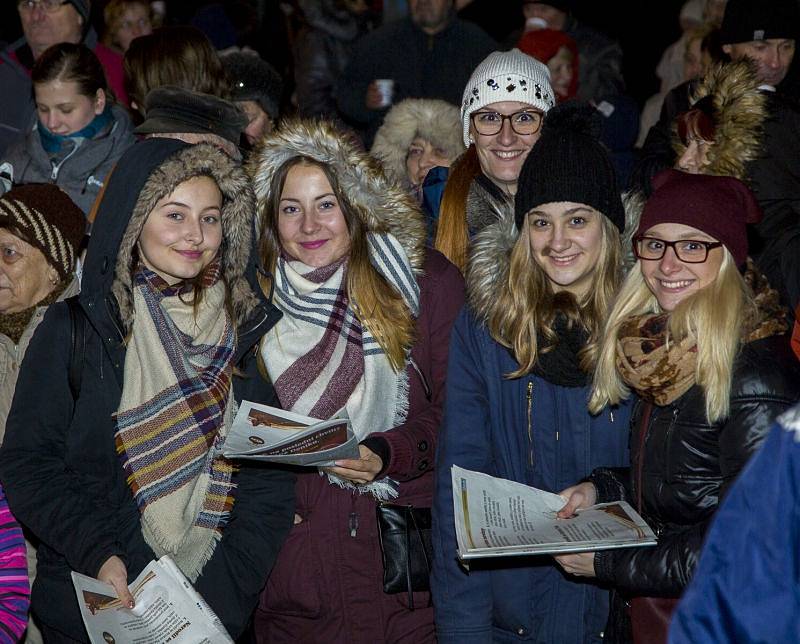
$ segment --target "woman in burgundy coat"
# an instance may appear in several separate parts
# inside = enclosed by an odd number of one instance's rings
[[[463,301],[463,282],[458,270],[436,251],[425,248],[426,227],[418,207],[402,188],[392,186],[369,158],[325,123],[295,120],[265,141],[253,165],[261,222],[261,260],[274,277],[262,286],[285,315],[261,343],[261,358],[284,408],[323,419],[345,410],[360,441],[360,457],[320,471],[313,470],[298,474],[295,523],[263,594],[256,617],[256,631],[260,642],[434,642],[433,614],[427,593],[414,593],[412,611],[407,593],[383,593],[383,566],[376,521],[376,504],[383,499],[424,508],[431,505],[436,437],[441,418],[450,329]]]

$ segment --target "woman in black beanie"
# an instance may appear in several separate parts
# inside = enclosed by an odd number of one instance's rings
[[[600,642],[608,611],[608,593],[597,585],[567,579],[550,557],[492,561],[465,574],[457,563],[450,468],[456,465],[556,492],[600,466],[624,466],[627,462],[629,404],[606,408],[591,416],[587,408],[591,375],[597,354],[603,317],[619,283],[620,235],[624,217],[613,168],[597,137],[594,110],[586,105],[565,103],[552,109],[519,177],[514,218],[507,217],[476,235],[467,274],[469,302],[454,325],[451,340],[444,421],[440,433],[434,518],[434,566],[431,580],[439,641],[517,641],[575,643]]]

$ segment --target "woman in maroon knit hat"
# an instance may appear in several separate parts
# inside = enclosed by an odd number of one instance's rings
[[[621,598],[629,601],[634,643],[645,633],[665,640],[670,611],[691,577],[710,520],[724,492],[762,440],[776,416],[800,398],[800,375],[786,336],[787,326],[775,292],[752,270],[740,272],[747,259],[746,224],[758,221],[761,213],[749,188],[733,177],[697,175],[668,170],[655,177],[654,192],[644,209],[633,247],[638,260],[624,282],[607,321],[589,406],[591,412],[628,397],[633,390],[640,399],[631,419],[631,467],[624,470],[597,469],[588,480],[562,492],[570,500],[559,515],[569,518],[575,510],[599,502],[626,499],[642,514],[658,535],[658,546],[559,556],[557,560],[568,574],[591,577],[613,586]],[[620,618],[624,611],[612,611],[612,622],[605,634],[616,642],[627,627]]]

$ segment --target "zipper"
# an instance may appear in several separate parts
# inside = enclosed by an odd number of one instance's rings
[[[527,393],[526,397],[527,403],[527,429],[529,441],[529,465],[533,467],[533,447],[532,424],[532,402],[533,382],[529,381],[527,385]]]

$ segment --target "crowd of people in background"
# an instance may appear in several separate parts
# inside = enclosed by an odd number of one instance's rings
[[[0,642],[88,643],[71,578],[72,570],[111,584],[125,610],[137,604],[128,586],[152,560],[168,555],[213,610],[234,642],[529,642],[539,644],[799,641],[800,635],[798,436],[800,429],[800,93],[797,89],[800,0],[688,0],[674,5],[675,35],[653,71],[659,90],[644,102],[624,81],[631,52],[586,19],[576,0],[239,0],[195,3],[178,0],[13,0],[19,27],[0,52]],[[496,559],[466,566],[458,560],[450,467],[462,467],[562,495],[564,521],[594,504],[627,500],[654,530],[656,546]],[[261,464],[222,455],[238,407],[245,400],[324,420],[347,414],[359,454],[319,469]],[[387,503],[431,512],[423,581],[390,590],[376,513]]]

